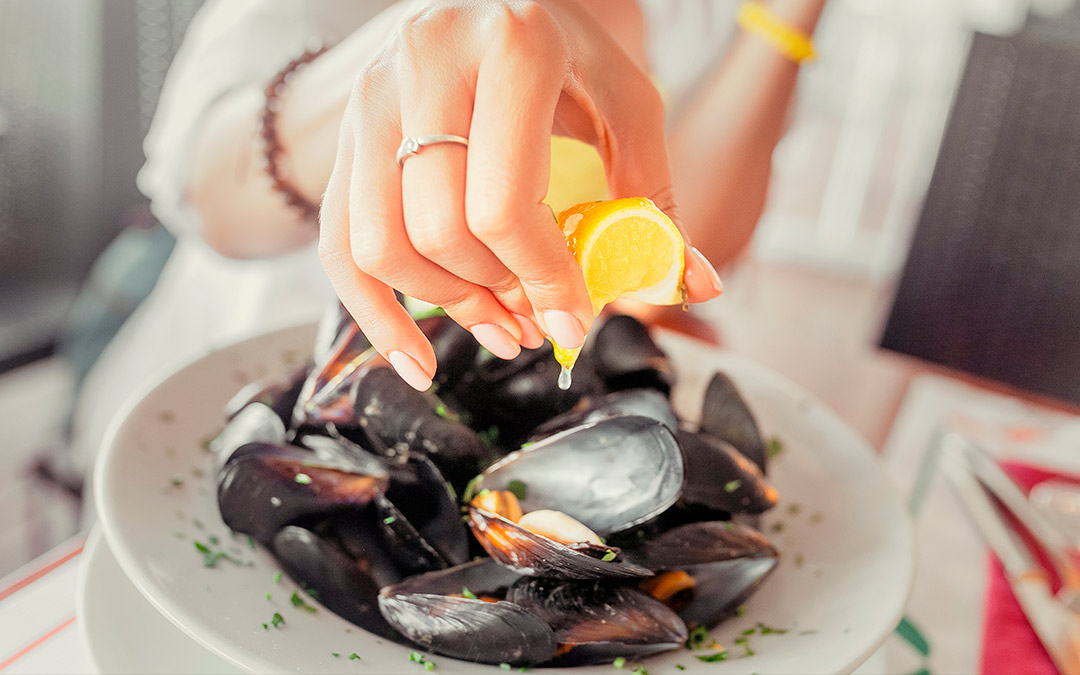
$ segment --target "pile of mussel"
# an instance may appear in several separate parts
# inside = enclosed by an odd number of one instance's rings
[[[227,426],[215,440],[219,505],[225,524],[267,546],[288,574],[328,609],[379,636],[468,661],[515,665],[579,665],[641,656],[682,646],[690,626],[711,626],[732,614],[777,565],[777,551],[754,526],[779,497],[765,477],[767,452],[752,414],[726,375],[714,374],[704,398],[700,423],[693,427],[677,417],[668,400],[676,373],[642,324],[627,315],[607,318],[595,329],[576,366],[571,390],[557,388],[558,366],[548,345],[503,362],[480,348],[468,332],[443,315],[418,321],[435,348],[440,367],[432,391],[419,393],[403,382],[339,306],[322,319],[312,361],[288,381],[252,383],[229,402]]]

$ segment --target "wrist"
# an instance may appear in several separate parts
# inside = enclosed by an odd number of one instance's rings
[[[767,0],[763,2],[773,14],[787,23],[793,28],[798,29],[810,37],[814,30],[826,3],[826,0]]]

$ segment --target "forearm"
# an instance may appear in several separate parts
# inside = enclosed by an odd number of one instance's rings
[[[740,31],[721,66],[688,107],[669,135],[673,179],[683,224],[697,247],[717,266],[731,260],[747,243],[763,210],[771,169],[771,155],[783,131],[798,73],[798,65],[757,36]],[[771,0],[768,4],[774,13],[806,33],[811,35],[826,0]]]
[[[216,251],[234,258],[258,258],[279,255],[315,240],[319,231],[313,224],[304,222],[296,210],[287,205],[282,194],[274,190],[264,162],[265,146],[259,131],[265,83],[259,82],[225,96],[208,111],[197,134],[186,192],[187,201],[199,212],[202,236]],[[282,149],[278,171],[310,202],[319,205],[334,163],[342,117],[355,80],[374,55],[399,15],[388,11],[328,52],[293,73],[281,93],[275,127]]]

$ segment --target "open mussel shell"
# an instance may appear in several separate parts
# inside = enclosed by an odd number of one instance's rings
[[[645,324],[628,315],[615,315],[605,319],[596,331],[589,352],[594,369],[609,390],[618,390],[638,388],[653,388],[668,394],[675,381],[674,368],[664,352],[653,341]]]
[[[530,438],[533,442],[562,431],[592,423],[616,416],[640,416],[658,420],[674,432],[678,429],[678,419],[667,397],[654,389],[633,389],[611,393],[597,397],[584,398],[569,411],[546,422],[535,428]]]
[[[755,419],[753,415],[731,379],[723,373],[716,372],[710,381],[703,399],[702,415],[699,425],[700,432],[729,443],[759,467],[763,474],[766,470],[767,456],[766,448]]]
[[[387,479],[351,472],[352,466],[343,462],[321,462],[309,451],[289,446],[250,442],[235,451],[218,474],[218,504],[223,520],[232,530],[250,535],[265,544],[284,526],[318,519],[331,514],[346,512],[361,514],[386,486]]]
[[[602,581],[574,581],[540,578],[525,578],[512,585],[506,598],[542,618],[554,629],[560,655],[550,664],[563,666],[610,662],[617,657],[638,657],[682,647],[687,637],[687,627],[681,618],[665,605],[647,594],[628,586]]]
[[[291,416],[305,379],[311,367],[310,363],[295,371],[291,376],[279,380],[265,379],[253,382],[245,386],[226,403],[224,415],[230,420],[251,403],[260,403],[271,408],[286,426],[291,420]]]
[[[469,537],[467,528],[462,521],[459,507],[439,470],[430,459],[421,455],[410,454],[388,461],[390,480],[385,492],[385,499],[376,500],[379,516],[379,525],[386,535],[387,543],[399,558],[399,563],[418,572],[461,564],[469,558]],[[428,548],[436,552],[439,563],[431,567],[425,556]],[[410,545],[417,534],[424,545]],[[395,544],[407,544],[398,549]]]
[[[503,600],[507,588],[517,577],[489,559],[444,570],[415,576],[381,590],[379,597],[379,608],[390,625],[415,643],[436,653],[476,662],[520,666],[542,663],[555,656],[557,645],[553,629],[539,617],[517,605]],[[464,597],[466,588],[476,598]]]
[[[620,578],[637,578],[651,575],[649,570],[619,559],[619,548],[585,543],[565,544],[530,530],[508,519],[485,509],[474,506],[470,508],[470,524],[477,539],[493,559],[522,575],[570,579]]]
[[[630,528],[660,514],[678,499],[683,482],[683,458],[673,434],[664,424],[654,419],[636,416],[619,416],[564,431],[506,456],[482,474],[481,487],[496,490],[507,490],[512,482],[524,484],[527,489],[520,503],[525,512],[549,508],[567,514],[602,536]]]
[[[677,436],[684,458],[686,481],[683,487],[680,504],[695,509],[717,512],[758,514],[774,507],[780,497],[777,490],[767,481],[759,468],[728,443],[704,434],[680,430]]]
[[[730,615],[752,594],[777,565],[779,554],[762,534],[750,528],[728,521],[709,521],[682,525],[641,543],[639,547],[626,552],[627,557],[657,573],[643,583],[641,587],[666,603],[689,625],[711,626]]]
[[[402,638],[384,619],[378,607],[379,584],[359,564],[328,539],[302,527],[288,526],[276,533],[271,543],[271,549],[285,573],[328,609],[378,636],[401,642]]]

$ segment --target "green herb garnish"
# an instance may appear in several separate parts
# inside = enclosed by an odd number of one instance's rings
[[[649,674],[645,666],[637,666],[631,673],[631,675],[649,675]]]
[[[727,531],[734,531],[736,528],[734,522],[729,520],[730,521],[725,521],[724,526]]]
[[[496,426],[492,426],[487,429],[477,434],[480,441],[487,447],[492,447],[496,445],[499,437],[499,430]]]
[[[703,662],[718,662],[727,660],[729,654],[727,650],[723,650],[709,655],[697,655],[696,658]]]
[[[340,657],[340,654],[335,652],[331,652],[331,655],[336,658]]]
[[[686,669],[684,665],[679,664],[675,664],[675,668],[681,671],[683,671]]]
[[[277,571],[273,576],[272,579],[274,583],[280,583],[283,577],[283,573],[281,571]]]
[[[511,668],[510,664],[504,662],[499,664],[500,669],[509,671]]]
[[[211,545],[219,545],[220,541],[218,537],[216,536],[210,536],[208,539]]]
[[[744,657],[753,656],[755,653],[750,647],[746,638],[744,637],[739,637],[734,640],[734,643],[738,646],[742,647],[745,651]]]
[[[687,649],[696,649],[701,647],[709,638],[709,634],[707,628],[703,626],[696,626],[689,631],[685,645]]]
[[[725,492],[731,493],[739,489],[741,485],[741,480],[736,479],[725,483],[724,488]]]
[[[318,609],[306,603],[296,590],[294,591],[290,599],[292,606],[300,608],[309,613],[315,613]]]
[[[272,615],[271,624],[277,629],[281,624],[285,623],[285,621],[281,614],[277,612]]]
[[[761,622],[757,622],[757,628],[761,635],[772,634],[776,634],[781,635],[787,633],[789,629],[781,629],[770,627],[766,625]]]
[[[617,669],[623,669],[626,663],[626,657],[618,657],[612,662],[612,666]]]
[[[297,473],[294,478],[295,482],[303,485],[311,484],[312,480],[308,474],[304,473]]]
[[[174,487],[182,487],[184,483],[184,479],[178,475],[170,478],[170,484]]]
[[[395,516],[389,516],[383,519],[383,523],[387,525],[393,524],[393,523],[397,521]]]
[[[271,600],[271,593],[269,592],[267,592],[265,597],[266,597],[267,600]]]
[[[361,658],[358,654],[354,652],[349,655],[349,660],[360,660]]]
[[[766,454],[768,458],[773,458],[779,455],[784,449],[782,441],[778,437],[773,437],[768,439],[765,444]]]
[[[511,480],[507,486],[507,490],[515,495],[520,500],[525,500],[527,497],[527,485],[523,482],[519,480]]]
[[[477,596],[471,591],[466,587],[462,587],[462,597],[470,599],[477,599]]]
[[[609,549],[608,549],[606,553],[602,556],[601,561],[606,562],[610,562],[614,560],[618,556],[615,552]]]

